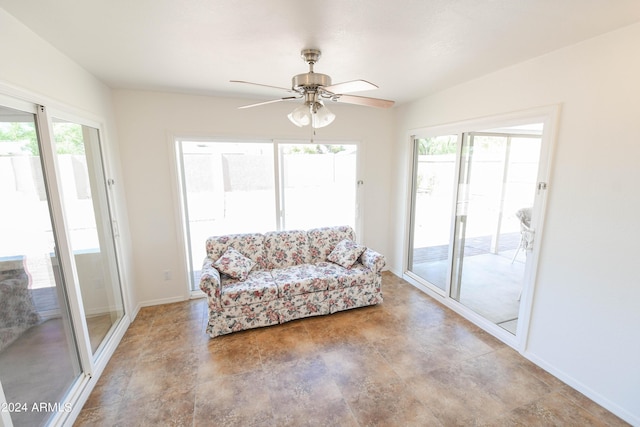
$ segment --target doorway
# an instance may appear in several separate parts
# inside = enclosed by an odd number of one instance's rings
[[[532,283],[536,257],[531,255],[539,243],[534,237],[534,230],[541,228],[541,214],[547,182],[549,133],[550,114],[546,119],[524,119],[502,125],[497,122],[484,125],[462,124],[456,128],[427,129],[412,136],[413,162],[409,240],[405,278],[430,293],[441,298],[455,310],[500,335],[514,341],[523,312],[523,294]]]

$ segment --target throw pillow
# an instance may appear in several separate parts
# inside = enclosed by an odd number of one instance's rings
[[[235,279],[242,281],[246,280],[251,270],[256,264],[255,262],[248,258],[238,251],[231,247],[229,247],[225,252],[213,265],[218,271],[227,275]]]
[[[365,250],[366,248],[348,239],[344,239],[337,244],[333,250],[328,256],[328,260],[349,269],[352,267]]]

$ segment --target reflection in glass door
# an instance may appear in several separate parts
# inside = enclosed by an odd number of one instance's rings
[[[408,270],[431,284],[444,291],[446,287],[450,270],[451,212],[453,204],[456,174],[457,135],[447,135],[434,137],[414,139],[414,161],[413,204],[411,246],[409,253]]]
[[[541,145],[541,134],[491,133],[464,133],[459,174],[456,213],[454,251],[450,297],[515,335],[517,325],[521,294],[524,280],[527,245],[532,236],[528,229],[531,218],[531,209],[534,203]]]
[[[91,349],[94,355],[112,328],[122,317],[124,313],[115,253],[101,153],[98,129],[87,126],[60,120],[53,119],[53,136],[55,140],[57,161],[69,236],[74,258],[90,342]]]
[[[34,114],[0,107],[0,199],[3,205],[0,215],[0,378],[7,402],[25,404],[28,411],[11,412],[13,426],[42,426],[53,414],[49,411],[32,411],[33,404],[62,402],[70,387],[81,374],[81,366],[64,283],[60,268],[56,230],[52,226],[50,205],[43,172]]]

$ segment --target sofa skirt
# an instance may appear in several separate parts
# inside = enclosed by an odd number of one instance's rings
[[[275,325],[280,323],[279,316],[277,312],[270,310],[260,313],[252,314],[248,316],[230,317],[226,315],[214,314],[210,317],[206,332],[212,337],[231,333],[249,329]]]
[[[280,311],[280,322],[282,323],[306,317],[330,314],[330,294],[328,290],[301,294],[283,300],[283,305]]]
[[[290,298],[285,298],[261,303],[241,305],[226,307],[221,311],[210,311],[207,332],[211,337],[222,335],[249,329],[275,325],[302,318],[329,314],[360,307],[378,304],[383,301],[380,285],[381,277],[374,282],[369,284],[340,289],[314,292],[297,295]]]
[[[374,283],[365,285],[351,287],[330,291],[330,313],[334,313],[355,308],[382,303],[383,299],[379,284]]]

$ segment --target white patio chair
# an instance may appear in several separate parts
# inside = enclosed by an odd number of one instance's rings
[[[528,207],[526,208],[522,208],[517,211],[515,215],[519,219],[520,223],[520,230],[521,236],[519,244],[517,249],[511,261],[512,264],[515,260],[521,249],[524,250],[530,249],[533,243],[533,234],[530,228],[531,222],[531,214],[532,208]]]

